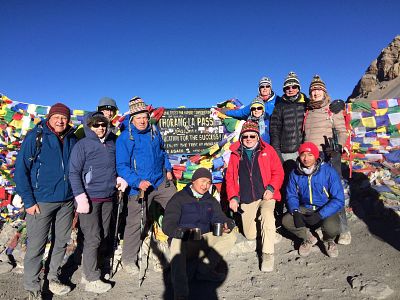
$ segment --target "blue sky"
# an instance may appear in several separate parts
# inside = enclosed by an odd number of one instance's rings
[[[302,90],[308,94],[308,87],[313,74],[319,74],[326,83],[332,98],[347,98],[369,65],[400,31],[399,11],[400,1],[372,1],[368,0],[350,1],[243,1],[152,1],[85,1],[0,0],[0,35],[1,41],[0,64],[0,92],[17,101],[48,105],[61,101],[75,109],[93,110],[102,96],[109,96],[115,98],[122,111],[127,111],[129,98],[138,94],[149,104],[171,108],[183,105],[189,107],[209,107],[221,101],[234,97],[247,104],[256,96],[258,80],[265,75],[272,78],[274,90],[281,95],[283,80],[289,71],[296,71],[302,84]]]

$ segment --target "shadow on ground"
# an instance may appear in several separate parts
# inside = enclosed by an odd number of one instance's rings
[[[368,226],[370,233],[400,251],[400,217],[396,212],[389,208],[386,208],[383,203],[379,198],[379,193],[371,187],[371,185],[367,176],[361,173],[353,173],[352,177],[349,181],[351,197],[350,198],[350,206],[352,207],[354,214]]]

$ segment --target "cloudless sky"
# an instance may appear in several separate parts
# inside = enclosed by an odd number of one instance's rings
[[[110,96],[116,100],[122,111],[127,111],[130,97],[140,95],[149,105],[173,108],[183,105],[187,107],[209,107],[221,101],[234,97],[247,104],[256,96],[259,78],[266,75],[272,79],[274,90],[281,95],[283,81],[289,71],[296,71],[302,84],[302,91],[308,94],[308,87],[313,74],[319,74],[326,83],[332,98],[347,98],[369,65],[400,31],[400,1],[389,0],[283,1],[218,1],[166,1],[159,1],[47,0],[0,0],[0,92],[17,101],[47,105],[62,101],[74,109],[94,110],[101,96]]]

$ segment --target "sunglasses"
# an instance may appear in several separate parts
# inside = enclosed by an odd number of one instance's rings
[[[268,85],[262,85],[258,88],[269,88],[272,86]]]
[[[295,85],[291,86],[289,86],[285,87],[285,90],[291,90],[289,89],[296,90],[299,88],[299,87]]]
[[[258,110],[262,111],[264,108],[261,106],[257,106],[259,107],[251,107],[251,111],[255,111]]]
[[[93,124],[92,126],[93,128],[97,128],[101,127],[106,128],[107,126],[107,124],[103,123],[96,123],[98,124]]]
[[[258,136],[256,135],[242,135],[242,139],[250,139],[248,138],[253,139],[254,139]]]

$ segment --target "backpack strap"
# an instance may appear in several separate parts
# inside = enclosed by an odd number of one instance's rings
[[[37,124],[37,128],[35,140],[35,152],[34,152],[32,157],[29,158],[32,164],[33,163],[35,162],[40,153],[42,144],[43,136],[43,127],[40,123],[38,126]]]

